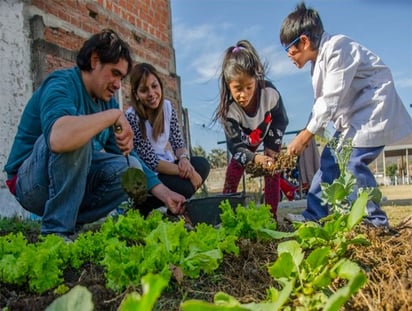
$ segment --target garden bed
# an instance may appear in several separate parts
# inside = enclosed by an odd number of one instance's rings
[[[368,277],[368,283],[345,305],[345,310],[407,310],[408,306],[412,305],[411,282],[412,253],[411,248],[412,226],[411,219],[407,216],[412,214],[412,206],[388,206],[384,208],[390,217],[399,220],[393,225],[398,234],[362,226],[357,229],[366,235],[372,245],[351,247],[350,252],[351,259],[358,263],[366,272]],[[275,285],[267,270],[267,264],[275,261],[277,256],[277,241],[256,242],[245,239],[241,239],[238,244],[240,251],[239,255],[230,254],[225,256],[222,263],[213,274],[205,275],[195,279],[185,278],[179,283],[173,280],[163,292],[156,304],[155,310],[178,310],[182,301],[189,299],[198,299],[206,301],[213,301],[213,297],[217,292],[222,291],[234,297],[242,303],[257,302],[264,300],[267,288]],[[118,294],[106,288],[106,281],[103,269],[97,265],[85,264],[79,269],[69,269],[64,272],[64,283],[69,289],[79,284],[87,287],[93,296],[94,310],[117,310],[123,298],[129,291]],[[7,307],[9,311],[16,310],[32,311],[43,310],[59,296],[51,290],[39,295],[30,292],[27,285],[19,286],[4,284],[0,284],[0,308]],[[32,228],[24,228],[27,239],[32,242],[37,241],[38,231],[34,225]],[[279,225],[279,231],[289,231],[294,230],[282,221]],[[3,236],[17,227],[3,227],[0,233]],[[133,289],[139,291],[139,287]]]

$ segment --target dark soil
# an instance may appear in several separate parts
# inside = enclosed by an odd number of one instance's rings
[[[411,310],[407,307],[412,305],[412,253],[411,249],[412,241],[412,217],[398,224],[395,228],[398,234],[368,227],[362,227],[358,229],[366,234],[371,242],[369,247],[359,247],[350,249],[350,256],[364,268],[368,275],[368,284],[346,305],[345,310]],[[258,302],[266,298],[266,291],[269,286],[277,286],[267,272],[267,265],[276,261],[276,254],[277,242],[258,243],[247,240],[240,240],[239,245],[241,250],[239,256],[226,256],[219,269],[210,275],[204,275],[196,279],[184,278],[180,285],[175,281],[165,290],[156,305],[156,310],[179,310],[179,306],[182,301],[188,299],[200,299],[206,301],[212,301],[216,292],[222,291],[233,296],[242,303]],[[117,295],[105,287],[104,271],[98,266],[88,264],[77,270],[67,270],[64,274],[65,285],[71,288],[79,284],[85,286],[92,292],[95,310],[116,310],[127,292]],[[51,291],[38,295],[31,293],[26,286],[18,287],[0,283],[0,309],[7,307],[9,311],[19,310],[26,311],[44,310],[58,296]],[[29,241],[36,241],[38,232],[29,229],[26,233]],[[290,232],[291,228],[284,224],[280,224],[280,230]],[[8,230],[3,230],[0,234],[5,234]]]

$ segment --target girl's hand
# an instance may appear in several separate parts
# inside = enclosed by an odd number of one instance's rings
[[[268,156],[274,159],[279,153],[271,149],[267,148],[265,148],[264,151],[264,155]]]
[[[266,155],[257,154],[254,159],[254,161],[255,163],[260,165],[264,168],[271,168],[271,167],[274,163],[274,158],[271,157]]]

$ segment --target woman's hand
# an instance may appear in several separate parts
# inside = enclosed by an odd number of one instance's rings
[[[203,181],[200,175],[194,169],[193,172],[191,175],[190,180],[195,190],[199,189],[201,186],[203,182]]]
[[[186,158],[181,158],[178,163],[179,175],[182,178],[187,178],[185,179],[191,178],[192,175],[195,170],[194,169],[190,162],[190,160]]]

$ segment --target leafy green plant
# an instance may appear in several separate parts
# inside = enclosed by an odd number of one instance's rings
[[[21,233],[0,237],[0,282],[21,285],[27,283],[32,290],[39,293],[57,287],[56,292],[64,293],[66,289],[62,284],[62,272],[69,267],[78,268],[87,261],[103,266],[108,287],[118,292],[143,284],[143,294],[133,293],[122,302],[121,310],[150,310],[171,278],[198,277],[203,273],[212,274],[219,266],[225,254],[238,254],[239,250],[236,244],[239,238],[259,240],[286,239],[278,245],[278,259],[268,265],[268,271],[279,286],[267,288],[267,299],[259,303],[242,304],[229,295],[221,292],[215,293],[214,304],[190,299],[182,303],[182,310],[338,310],[366,281],[366,276],[359,266],[345,257],[348,246],[352,244],[363,245],[369,243],[362,234],[353,237],[353,230],[366,214],[366,204],[368,200],[380,200],[379,189],[358,189],[356,201],[348,199],[355,186],[354,178],[346,169],[350,145],[343,145],[344,152],[339,155],[339,165],[343,173],[330,185],[322,185],[324,202],[334,207],[334,212],[317,223],[310,222],[299,225],[294,232],[278,232],[276,223],[272,217],[269,206],[256,206],[254,202],[233,209],[227,200],[220,204],[222,224],[218,229],[204,223],[197,225],[193,231],[187,231],[182,220],[174,223],[163,219],[159,212],[154,212],[145,219],[137,211],[129,210],[126,215],[107,219],[97,231],[82,234],[71,244],[64,243],[62,239],[53,235],[42,238],[36,243],[28,243]]]
[[[71,311],[75,310],[82,311],[93,311],[94,305],[92,299],[92,295],[88,289],[83,286],[77,285],[71,289],[68,293],[60,297],[55,300],[47,307],[45,311]]]
[[[278,244],[278,257],[276,261],[268,266],[269,273],[279,285],[280,289],[272,287],[268,289],[267,300],[257,304],[240,304],[235,298],[223,293],[216,294],[214,304],[195,300],[184,301],[181,306],[183,311],[230,310],[337,310],[355,293],[366,283],[367,279],[365,274],[357,264],[345,258],[348,245],[353,244],[369,244],[364,235],[359,235],[351,238],[351,233],[356,225],[360,223],[366,215],[366,202],[371,199],[379,200],[379,191],[372,189],[358,189],[357,198],[353,203],[349,198],[356,184],[354,176],[346,169],[352,149],[350,141],[339,143],[335,141],[330,144],[334,147],[341,174],[332,184],[322,184],[323,196],[323,203],[332,207],[332,214],[326,217],[318,222],[308,222],[297,225],[294,238]],[[243,229],[237,226],[235,215],[228,212],[222,219],[224,224],[237,233],[241,233]]]
[[[138,292],[133,292],[127,295],[123,300],[119,308],[119,311],[143,311],[152,310],[157,300],[160,296],[163,289],[168,285],[168,280],[164,279],[160,276],[151,274],[146,274],[148,275],[143,276],[141,281],[143,294],[141,296]]]
[[[323,221],[324,226],[311,222],[302,224],[298,229],[297,240],[286,241],[278,245],[278,252],[279,256],[275,263],[269,267],[269,273],[283,287],[282,291],[271,289],[271,299],[283,297],[285,304],[292,303],[296,306],[301,306],[295,310],[337,310],[336,306],[340,306],[345,302],[366,282],[366,276],[357,264],[348,260],[344,257],[349,244],[368,244],[367,240],[360,236],[348,240],[349,233],[363,218],[368,195],[364,192],[359,197],[352,208],[350,214],[336,214]],[[333,287],[340,280],[346,280],[346,283],[342,282],[339,291],[334,291]],[[332,306],[329,309],[323,306]]]
[[[23,284],[27,279],[30,264],[34,254],[33,249],[28,245],[27,241],[21,232],[9,234],[0,238],[0,279],[2,282],[19,285]]]
[[[295,235],[292,233],[284,233],[277,231],[277,224],[273,219],[273,215],[270,211],[270,205],[263,205],[257,206],[254,201],[250,201],[247,206],[242,206],[238,205],[235,211],[227,200],[221,202],[219,207],[221,210],[221,226],[228,235],[232,235],[253,240],[265,240],[280,239]]]
[[[369,243],[362,236],[358,236],[353,239],[347,239],[348,234],[363,218],[368,195],[364,193],[359,196],[349,214],[335,214],[324,221],[324,227],[317,223],[311,222],[302,224],[297,230],[296,240],[289,240],[278,244],[278,259],[268,267],[269,274],[280,284],[281,289],[269,287],[267,300],[260,303],[241,304],[233,297],[224,293],[220,292],[215,295],[214,304],[197,300],[190,300],[183,302],[181,306],[183,311],[234,310],[290,310],[291,305],[293,310],[338,310],[355,293],[364,285],[367,280],[366,275],[356,263],[352,262],[344,257],[348,245],[352,243],[361,244]],[[339,288],[335,289],[339,283]]]
[[[352,152],[352,140],[350,139],[342,141],[340,138],[335,138],[328,142],[336,158],[340,171],[340,176],[331,184],[323,183],[321,184],[322,194],[322,205],[328,205],[332,213],[336,212],[340,214],[345,213],[349,213],[353,202],[353,191],[356,191],[356,180],[351,172],[347,168],[348,163]],[[363,192],[368,193],[368,199],[380,204],[382,197],[382,195],[378,188],[372,187],[374,188],[363,188],[357,189],[357,197]]]
[[[40,232],[40,223],[37,221],[33,221],[25,219],[22,219],[18,217],[6,218],[8,217],[0,217],[0,233],[1,231],[8,232],[25,232],[31,231],[36,232]]]
[[[67,266],[69,255],[68,246],[59,236],[51,235],[42,238],[37,244],[29,244],[22,233],[8,235],[0,238],[0,281],[7,283],[19,285],[28,282],[30,289],[39,293],[59,285],[62,280],[63,269]]]
[[[122,223],[139,216],[134,216],[132,210],[127,217],[120,217],[117,223],[110,221],[102,227],[107,237],[113,236],[113,230],[122,240],[112,237],[105,249],[105,256],[101,263],[105,269],[109,288],[120,291],[129,286],[138,284],[142,276],[148,273],[156,273],[169,280],[171,276],[170,266],[179,268],[185,276],[193,278],[198,277],[201,272],[209,273],[217,269],[222,260],[225,252],[239,252],[235,243],[236,237],[225,233],[223,230],[217,230],[210,225],[202,224],[198,225],[194,231],[187,231],[182,220],[178,222],[163,221],[156,212],[152,214],[143,222],[135,221],[133,229],[128,225]],[[134,238],[139,231],[139,238]]]

